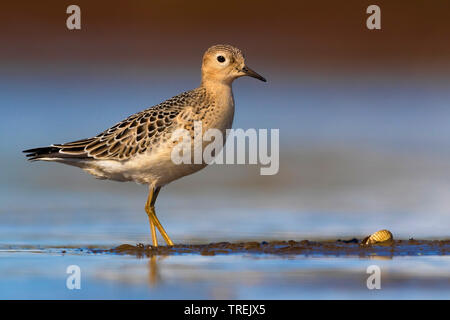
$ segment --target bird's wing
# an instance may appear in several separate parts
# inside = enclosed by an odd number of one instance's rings
[[[160,104],[133,115],[104,131],[95,137],[61,144],[54,144],[48,147],[30,149],[24,151],[30,160],[36,160],[43,159],[48,160],[59,159],[63,160],[80,159],[117,160],[121,161],[129,159],[135,155],[152,149],[163,139],[167,138],[168,134],[178,127],[178,123],[186,121],[185,117],[193,107],[201,106],[204,102],[206,93],[203,88],[193,90],[183,93],[165,101]]]
[[[145,152],[158,144],[162,135],[169,132],[175,119],[182,109],[182,106],[177,107],[165,108],[163,104],[154,107],[133,115],[111,127],[93,138],[61,144],[54,144],[53,147],[59,148],[60,154],[72,157],[91,158],[101,160],[126,160],[137,154]]]
[[[196,89],[178,95],[155,106],[135,114],[120,122],[92,138],[75,141],[62,144],[54,144],[48,147],[25,150],[30,161],[42,159],[48,160],[57,159],[65,160],[76,159],[115,160],[123,161],[129,159],[135,155],[152,149],[168,136],[172,131],[178,127],[178,122],[184,122],[186,112],[199,104],[204,96],[205,92]]]

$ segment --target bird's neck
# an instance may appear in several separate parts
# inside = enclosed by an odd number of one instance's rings
[[[231,83],[227,84],[222,82],[208,82],[202,81],[201,87],[205,89],[207,93],[207,95],[213,99],[213,104],[216,108],[215,113],[216,121],[209,123],[212,127],[223,130],[231,128],[234,116],[235,105],[234,104],[234,100]]]
[[[231,82],[214,81],[202,80],[201,87],[205,88],[208,93],[215,98],[216,102],[220,105],[225,106],[234,106],[234,101]]]
[[[209,76],[204,74],[202,77],[201,86],[207,89],[214,90],[220,90],[223,88],[229,88],[231,91],[232,84],[232,80],[230,79],[218,79],[215,77]]]

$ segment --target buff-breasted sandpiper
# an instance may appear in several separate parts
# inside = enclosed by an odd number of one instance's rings
[[[192,131],[194,121],[202,121],[203,131],[213,127],[224,132],[232,126],[234,114],[234,100],[232,90],[232,82],[239,77],[248,76],[266,81],[263,77],[246,66],[242,51],[230,45],[216,45],[209,48],[203,56],[202,69],[202,81],[198,88],[182,93],[159,104],[131,116],[94,137],[62,144],[54,144],[50,146],[25,150],[30,161],[41,160],[58,162],[79,167],[98,178],[120,181],[132,181],[149,186],[149,193],[145,208],[149,218],[153,246],[158,246],[155,226],[169,246],[174,244],[157,218],[154,206],[161,187],[175,180],[204,168],[207,164],[175,164],[170,157],[174,145],[170,138],[175,130],[181,128]]]

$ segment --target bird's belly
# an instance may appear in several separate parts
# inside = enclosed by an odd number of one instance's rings
[[[166,149],[150,154],[141,154],[125,162],[120,162],[108,160],[102,160],[84,170],[100,179],[106,179],[118,181],[133,181],[142,184],[149,184],[156,187],[165,185],[184,176],[197,172],[206,166],[206,164],[177,164],[172,161],[171,154],[171,149]]]

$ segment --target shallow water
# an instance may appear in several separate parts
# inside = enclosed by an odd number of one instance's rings
[[[228,254],[203,255],[199,253],[162,255],[149,257],[145,255],[112,253],[107,251],[123,243],[135,244],[142,242],[148,244],[150,239],[146,217],[142,210],[115,210],[74,210],[68,201],[68,208],[54,208],[47,211],[3,213],[0,231],[0,299],[315,299],[395,299],[450,299],[450,257],[447,252],[415,249],[401,252],[407,256],[391,255],[387,248],[373,255],[341,252],[325,254],[321,251],[303,254],[266,254],[247,252],[239,252]],[[315,237],[337,234],[339,229],[346,230],[351,220],[326,219],[329,215],[294,215],[289,211],[281,212],[273,218],[266,212],[258,212],[264,219],[257,219],[257,212],[248,211],[245,216],[246,221],[251,221],[254,214],[257,223],[240,226],[237,212],[227,216],[219,211],[213,216],[208,216],[204,211],[185,217],[163,205],[167,212],[161,214],[161,219],[176,243],[207,243],[213,239],[237,242],[243,240],[303,239],[308,227],[316,232]],[[81,267],[81,290],[69,290],[66,286],[67,275],[66,270],[71,264]],[[382,274],[380,290],[368,290],[366,283],[368,276],[366,270],[369,265],[379,265]],[[364,230],[364,222],[359,229]],[[301,226],[302,221],[307,227]]]
[[[135,256],[87,253],[76,249],[66,249],[64,254],[60,249],[0,250],[0,272],[4,275],[0,281],[0,298],[5,299],[362,299],[450,299],[450,256],[412,256],[388,258],[384,257],[363,258],[353,257],[309,257],[301,255],[278,256],[280,255],[238,254],[209,256],[191,255],[154,256],[150,258],[136,258]],[[70,265],[78,265],[81,270],[81,288],[72,290],[66,289],[66,268]],[[366,274],[367,266],[376,265],[381,268],[381,289],[369,290],[365,284],[370,274]]]

